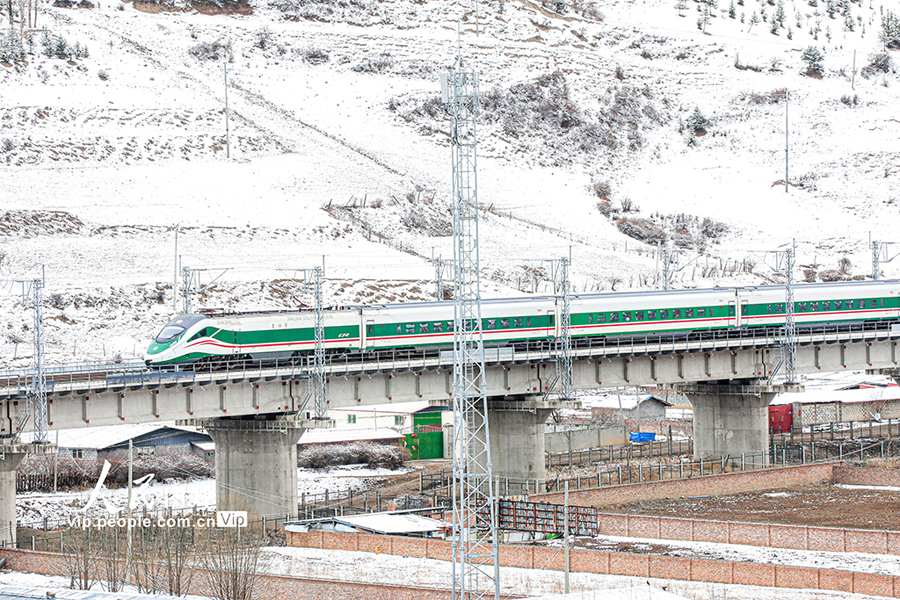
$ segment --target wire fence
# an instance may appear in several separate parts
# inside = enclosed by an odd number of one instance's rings
[[[693,454],[693,441],[689,439],[685,440],[674,440],[665,440],[618,446],[613,445],[593,447],[579,450],[570,450],[561,452],[547,453],[545,463],[547,468],[566,466],[570,467],[576,465],[588,463],[610,463],[660,456],[686,454]]]

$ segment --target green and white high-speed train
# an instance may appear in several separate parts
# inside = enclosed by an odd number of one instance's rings
[[[750,287],[572,295],[570,299],[571,336],[577,338],[608,336],[649,336],[662,333],[717,330],[782,325],[785,321],[785,290],[783,286]],[[315,311],[307,310],[229,314],[185,314],[177,316],[161,330],[147,351],[147,365],[166,365],[234,359],[276,359],[314,352]],[[362,352],[370,350],[447,347],[453,343],[454,303],[437,301],[349,307],[325,310],[325,349],[330,352]],[[795,322],[799,325],[900,319],[900,280],[796,285],[794,292]],[[482,300],[482,329],[486,345],[504,345],[527,341],[550,340],[560,335],[560,306],[555,296]]]

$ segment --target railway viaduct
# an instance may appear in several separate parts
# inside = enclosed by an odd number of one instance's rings
[[[216,502],[221,509],[248,510],[253,516],[295,514],[297,507],[296,443],[306,429],[330,424],[310,418],[306,406],[311,371],[308,366],[251,363],[215,371],[73,370],[53,375],[48,394],[48,418],[50,429],[175,420],[203,425],[216,442]],[[575,389],[637,385],[672,386],[689,397],[694,407],[695,452],[698,456],[765,452],[768,445],[768,405],[776,393],[801,389],[768,383],[779,366],[781,337],[777,330],[754,329],[651,338],[584,340],[573,349],[573,376]],[[551,397],[556,376],[556,353],[550,345],[486,348],[486,389],[494,476],[541,482],[545,478],[543,424],[552,409],[574,404]],[[452,403],[452,351],[381,352],[330,358],[326,366],[328,405],[333,408],[426,399],[439,407]],[[900,340],[900,322],[805,327],[798,330],[796,364],[798,373],[832,372],[848,370],[880,371],[899,379],[897,345]],[[30,445],[0,442],[0,542],[13,540],[15,512],[15,469],[26,452],[47,451]],[[15,435],[14,426],[25,409],[31,382],[27,376],[0,381],[0,436]]]

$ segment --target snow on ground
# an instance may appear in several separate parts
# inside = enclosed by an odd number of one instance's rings
[[[451,563],[439,560],[334,550],[271,547],[264,550],[261,561],[269,573],[275,574],[329,578],[347,581],[375,582],[405,586],[411,582],[424,587],[446,587],[451,580]],[[782,600],[823,600],[827,599],[862,600],[874,597],[862,595],[808,590],[791,590],[750,586],[711,584],[578,573],[570,573],[571,591],[587,591],[639,587],[646,590],[648,581],[656,590],[665,586],[670,592],[693,599],[704,600],[711,598],[725,597],[735,600],[766,600],[776,597]],[[563,572],[542,569],[500,568],[501,592],[534,596],[563,592]]]
[[[326,470],[298,469],[298,494],[306,494],[307,498],[317,497],[321,500],[326,490],[332,498],[352,491],[363,491],[371,488],[384,478],[410,472],[411,468],[404,468],[393,471],[382,468],[370,469],[363,465],[336,466]],[[71,491],[54,493],[18,493],[16,500],[17,519],[21,525],[40,524],[46,518],[52,521],[74,519],[87,504],[93,490]],[[170,507],[174,509],[215,509],[215,480],[207,477],[184,481],[152,482],[145,492],[141,492],[148,507]],[[103,489],[91,511],[104,511],[101,501],[105,500],[112,507],[123,507],[127,501],[127,488]]]
[[[807,551],[728,544],[620,537],[612,536],[599,536],[592,538],[577,538],[588,547],[605,548],[615,548],[617,544],[628,543],[636,549],[656,552],[663,551],[670,556],[702,558],[790,566],[844,570],[896,576],[900,574],[900,557],[893,555],[883,555],[848,552],[844,553],[834,552]],[[545,543],[552,547],[562,548],[563,540],[552,540]]]
[[[71,582],[69,577],[24,573],[11,571],[7,572],[0,571],[0,587],[21,588],[37,588],[51,590],[71,589]],[[122,600],[127,600],[131,597],[125,594],[139,594],[137,588],[131,585],[127,585],[113,597]],[[161,594],[155,595],[141,593],[140,598],[152,597],[162,599],[175,598],[180,597]],[[204,596],[186,595],[179,598],[186,600],[200,600]],[[95,583],[91,591],[104,591],[100,583]]]

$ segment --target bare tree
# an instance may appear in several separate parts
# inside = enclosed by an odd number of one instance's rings
[[[254,600],[260,584],[259,567],[260,548],[248,534],[241,538],[240,529],[219,529],[210,531],[211,537],[207,545],[210,551],[203,556],[204,575],[208,589],[206,594],[214,600]]]
[[[126,575],[125,570],[126,564],[122,551],[125,547],[125,542],[119,540],[123,537],[121,528],[115,527],[105,527],[97,534],[99,539],[100,560],[98,567],[98,578],[103,589],[108,592],[121,592],[124,588]]]
[[[91,527],[80,530],[74,530],[68,541],[64,546],[64,552],[60,575],[69,577],[71,589],[88,590],[96,583],[98,572],[97,561],[100,550],[99,546],[98,533]]]

